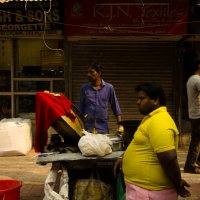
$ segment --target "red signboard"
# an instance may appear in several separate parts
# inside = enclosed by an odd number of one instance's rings
[[[187,25],[189,5],[189,0],[166,0],[165,3],[149,3],[150,1],[143,2],[139,0],[139,3],[132,3],[135,1],[125,0],[109,0],[105,1],[101,0],[66,0],[65,3],[65,35],[70,36],[102,36],[109,35],[107,36],[144,35],[181,35],[186,34],[187,30]]]

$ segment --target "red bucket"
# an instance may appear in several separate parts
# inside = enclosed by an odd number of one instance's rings
[[[0,180],[0,200],[19,200],[20,198],[20,188],[22,185],[22,181],[18,180]]]

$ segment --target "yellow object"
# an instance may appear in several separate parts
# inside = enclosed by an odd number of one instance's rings
[[[98,133],[96,132],[96,128],[93,128],[93,134],[94,134]]]
[[[44,93],[51,93],[47,90],[44,90]]]
[[[118,132],[123,133],[124,132],[124,128],[121,124],[118,129]]]
[[[74,123],[69,117],[65,116],[61,116],[61,117],[74,131],[80,136],[82,136],[83,135],[82,130],[84,127],[84,125],[82,121],[78,115],[77,114]],[[71,111],[75,116],[75,114],[71,109]]]

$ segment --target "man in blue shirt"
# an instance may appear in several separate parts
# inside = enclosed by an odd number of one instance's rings
[[[81,87],[80,92],[79,104],[78,106],[81,113],[86,116],[86,118],[84,122],[86,130],[91,132],[104,133],[109,133],[108,120],[108,107],[109,103],[110,103],[112,110],[117,119],[118,124],[121,120],[121,111],[116,95],[113,85],[104,81],[102,78],[102,66],[97,62],[95,62],[90,65],[89,65],[87,74],[89,82],[85,84]]]

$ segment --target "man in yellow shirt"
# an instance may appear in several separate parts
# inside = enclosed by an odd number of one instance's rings
[[[163,88],[159,84],[153,83],[144,83],[136,87],[136,91],[138,95],[138,99],[137,103],[140,113],[145,116],[134,135],[133,139],[126,150],[122,158],[122,170],[123,170],[126,187],[126,200],[177,200],[179,195],[183,197],[190,196],[190,192],[184,188],[185,186],[189,186],[181,177],[180,169],[178,164],[176,150],[178,146],[178,135],[179,133],[173,120],[167,111],[166,104],[166,99]],[[115,168],[121,162],[117,161]]]
[[[167,112],[166,107],[163,106],[153,111],[143,119],[140,125],[134,135],[134,138],[128,147],[123,157],[123,169],[125,176],[125,180],[128,182],[143,188],[151,190],[160,190],[174,187],[172,183],[167,176],[160,163],[158,159],[157,154],[165,151],[175,150],[178,144],[178,131],[173,121],[170,116]]]

